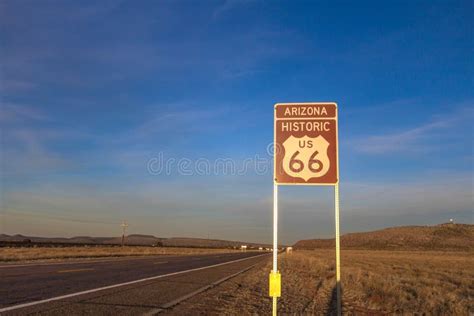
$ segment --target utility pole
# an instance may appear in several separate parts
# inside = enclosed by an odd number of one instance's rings
[[[129,226],[126,221],[123,221],[121,225],[122,229],[122,239],[121,246],[123,247],[125,243],[125,240],[126,228]]]

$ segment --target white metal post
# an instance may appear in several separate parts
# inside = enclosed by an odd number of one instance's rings
[[[277,266],[278,244],[278,186],[275,182],[273,188],[273,272],[276,273],[278,272]],[[273,308],[272,308],[274,316],[277,315],[277,297],[273,297]]]
[[[278,243],[278,185],[274,183],[273,206],[273,272],[277,273],[277,265]]]
[[[336,284],[337,306],[337,315],[340,316],[342,312],[341,307],[341,292],[340,269],[340,242],[339,219],[339,185],[340,184],[336,183],[334,188],[335,208],[335,232],[336,254]]]
[[[125,243],[126,227],[127,229],[128,225],[126,221],[123,221],[121,225],[121,226],[123,230],[122,239],[121,246],[123,247]]]

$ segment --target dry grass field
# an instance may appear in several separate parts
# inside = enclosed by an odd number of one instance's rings
[[[239,250],[225,249],[185,248],[161,247],[137,247],[131,246],[121,247],[99,246],[91,247],[64,247],[50,248],[52,247],[22,248],[15,247],[9,248],[5,247],[0,249],[0,262],[20,262],[38,260],[49,260],[87,258],[116,257],[129,256],[169,255],[187,255],[220,253],[237,251]]]
[[[348,315],[411,315],[415,314],[436,315],[469,315],[469,311],[474,312],[474,254],[469,252],[398,251],[342,250],[343,314]],[[279,311],[283,314],[298,314],[331,315],[335,314],[335,299],[334,292],[335,278],[334,255],[332,250],[304,251],[300,250],[288,255],[280,255],[280,270],[282,274],[282,296],[279,300]],[[271,301],[268,295],[268,274],[271,268],[270,260],[245,273],[232,279],[175,307],[169,314],[176,315],[188,314],[192,310],[194,315],[203,314],[235,315],[237,310],[241,314],[271,314]]]

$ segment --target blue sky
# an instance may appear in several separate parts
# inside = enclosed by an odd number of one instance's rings
[[[251,169],[237,174],[218,172],[180,172],[175,162],[169,173],[150,173],[150,161],[161,156],[164,161],[208,161],[211,166],[219,159],[229,159],[241,168],[247,159],[272,161],[266,150],[273,138],[273,104],[277,102],[334,101],[339,103],[341,199],[341,226],[343,232],[370,230],[396,225],[433,225],[454,218],[460,222],[473,223],[473,94],[474,10],[470,1],[365,2],[349,3],[241,1],[0,1],[1,200],[0,227],[1,232],[49,236],[118,235],[122,219],[130,222],[130,232],[165,236],[183,236],[271,242],[272,174]],[[281,187],[281,240],[287,244],[302,238],[328,237],[333,234],[332,188],[317,187]]]

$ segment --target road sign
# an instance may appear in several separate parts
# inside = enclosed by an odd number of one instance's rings
[[[340,257],[339,204],[338,136],[337,103],[325,102],[327,103],[277,103],[274,108],[274,172],[273,205],[273,266],[269,278],[269,294],[272,298],[272,305],[273,316],[277,316],[277,299],[281,294],[281,277],[278,270],[278,189],[279,185],[334,185],[336,262],[336,281],[337,315],[340,316],[342,311],[341,306]]]
[[[274,128],[275,146],[274,167],[275,183],[287,185],[334,185],[338,183],[338,150],[337,103],[277,103],[275,107]]]

